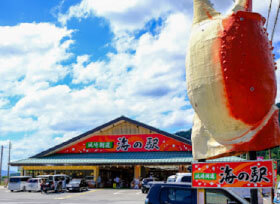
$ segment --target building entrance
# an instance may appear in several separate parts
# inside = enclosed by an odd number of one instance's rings
[[[120,167],[118,166],[115,166],[111,167],[105,167],[101,168],[100,166],[99,175],[101,179],[100,187],[107,188],[111,188],[115,187],[114,184],[115,183],[116,183],[115,179],[118,177],[120,181],[118,186],[116,187],[125,188],[130,188],[130,185],[133,180],[134,176],[134,170],[133,166],[124,166]]]
[[[145,171],[146,177],[152,177],[156,179],[157,180],[162,181],[166,181],[169,176],[174,175],[179,172],[179,166],[145,166]]]

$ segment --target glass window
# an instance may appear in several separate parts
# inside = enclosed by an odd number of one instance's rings
[[[229,203],[242,204],[239,201],[227,192],[223,190],[219,189],[206,189],[206,204],[225,204]]]
[[[164,188],[161,190],[160,197],[160,203],[163,204],[167,203],[178,204],[191,204],[193,203],[192,190],[193,189],[179,188]]]
[[[182,177],[182,182],[193,182],[191,180],[191,176],[186,176]]]
[[[191,193],[191,189],[176,189],[175,198],[175,200],[180,202],[181,203],[193,203],[191,202],[192,200]]]
[[[27,181],[31,178],[29,177],[23,177],[19,179],[22,181]]]
[[[36,183],[38,181],[35,179],[29,179],[28,182],[31,183]]]
[[[162,203],[163,204],[168,202],[168,190],[170,189],[167,188],[163,188],[160,193],[160,203]]]
[[[26,181],[25,182],[29,180],[31,178],[29,177],[11,177],[9,182],[14,183],[22,181]]]
[[[20,178],[10,178],[10,182],[9,180],[10,183],[15,183],[20,182]]]

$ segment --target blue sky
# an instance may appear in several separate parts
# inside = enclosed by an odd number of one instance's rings
[[[0,5],[0,73],[1,77],[0,86],[0,112],[2,116],[0,120],[0,144],[7,146],[9,139],[13,143],[12,160],[25,158],[64,141],[104,123],[123,115],[172,133],[181,130],[188,130],[192,125],[193,111],[187,97],[185,75],[185,58],[192,21],[192,0],[119,0],[47,0],[1,0]],[[268,1],[255,0],[253,10],[267,16]],[[232,6],[232,0],[219,1],[215,0],[214,5],[220,12],[225,12]],[[279,25],[275,34],[274,43],[276,49],[275,54],[279,58]],[[271,21],[276,12],[276,3],[273,4]],[[268,30],[271,30],[272,21]]]

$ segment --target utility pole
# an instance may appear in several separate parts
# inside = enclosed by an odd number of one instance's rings
[[[11,141],[9,141],[9,146],[8,159],[8,169],[7,174],[8,180],[9,182],[10,174],[10,160],[11,146]]]
[[[258,202],[258,190],[256,189],[250,189],[251,199],[251,203],[253,204],[257,204]],[[249,160],[257,160],[257,155],[256,151],[249,151],[248,156],[249,156]]]
[[[3,145],[1,145],[1,151],[0,164],[0,184],[1,186],[2,178],[2,168],[3,154]]]
[[[274,197],[274,188],[271,188],[271,203],[273,203]],[[269,160],[273,159],[272,158],[272,156],[271,149],[268,150],[269,154]],[[276,176],[277,176],[277,175],[276,174]]]

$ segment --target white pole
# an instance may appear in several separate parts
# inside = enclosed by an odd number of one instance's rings
[[[2,181],[2,168],[3,154],[3,144],[1,147],[1,151],[0,164],[0,185]]]

